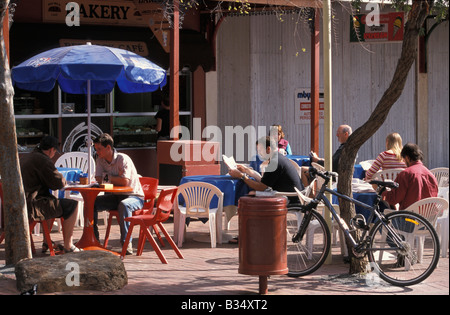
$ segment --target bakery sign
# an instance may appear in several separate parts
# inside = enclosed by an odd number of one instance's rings
[[[66,23],[66,16],[72,16],[79,17],[79,24],[94,25],[98,24],[105,25],[140,26],[148,26],[148,17],[144,17],[134,4],[133,0],[78,0],[74,1],[66,0],[43,0],[42,11],[43,9],[43,21],[49,23]]]
[[[373,18],[373,14],[363,14],[350,16],[350,42],[390,42],[401,41],[403,40],[404,26],[404,12],[392,12],[388,13],[381,13],[376,16],[376,19]]]

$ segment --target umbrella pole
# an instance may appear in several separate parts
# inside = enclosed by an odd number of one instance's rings
[[[88,116],[87,120],[88,128],[88,137],[87,141],[88,153],[88,184],[91,184],[91,165],[90,161],[92,154],[91,155],[92,148],[91,127],[91,81],[87,79],[87,108]]]

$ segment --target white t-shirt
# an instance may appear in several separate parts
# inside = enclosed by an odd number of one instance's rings
[[[131,180],[130,185],[133,189],[133,193],[123,193],[129,195],[134,195],[139,197],[144,198],[144,193],[141,185],[139,180],[139,176],[137,172],[133,162],[129,156],[123,153],[118,153],[114,148],[113,158],[112,162],[108,163],[105,159],[101,158],[97,158],[95,176],[98,177],[102,177],[105,172],[110,176],[117,176]]]

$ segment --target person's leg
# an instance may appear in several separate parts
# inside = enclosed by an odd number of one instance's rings
[[[309,167],[302,166],[301,169],[301,179],[302,183],[305,188],[309,186],[311,182],[309,175]]]
[[[63,228],[64,247],[67,251],[71,249],[73,245],[73,236],[74,226],[78,217],[78,210],[76,209],[69,218],[63,220],[62,226]]]
[[[103,195],[97,196],[94,206],[94,233],[97,240],[100,240],[98,229],[98,212],[101,211],[110,210],[114,210],[118,209],[118,205],[121,199],[118,198],[118,195],[109,194],[105,194]]]
[[[122,244],[125,241],[128,230],[130,223],[124,220],[126,218],[132,216],[132,212],[136,210],[142,209],[144,202],[141,198],[134,196],[129,196],[123,200],[118,204],[119,221],[121,236],[121,240]],[[130,245],[132,240],[130,237]]]
[[[78,217],[78,202],[74,200],[70,199],[60,199],[60,203],[63,210],[62,220],[63,219],[62,225],[63,233],[64,249],[68,251],[71,250],[74,245],[73,242],[73,236],[74,226]]]

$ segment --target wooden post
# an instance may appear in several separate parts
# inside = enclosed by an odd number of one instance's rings
[[[332,71],[331,40],[331,0],[325,0],[323,3],[323,35],[324,51],[323,55],[324,73],[324,147],[325,169],[332,171],[332,91]],[[324,217],[331,231],[331,213],[327,210]],[[331,250],[326,259],[326,263],[331,263]],[[331,188],[331,183],[329,183],[329,184]]]
[[[173,132],[173,136],[171,138],[175,140],[179,140],[179,4],[178,0],[173,1],[174,6],[173,19],[173,28],[171,29],[170,44],[170,127]]]
[[[318,153],[319,151],[319,86],[320,72],[319,74],[320,66],[320,50],[319,23],[320,17],[318,9],[314,9],[314,16],[313,27],[311,37],[311,119],[310,123],[311,129],[311,151]]]

